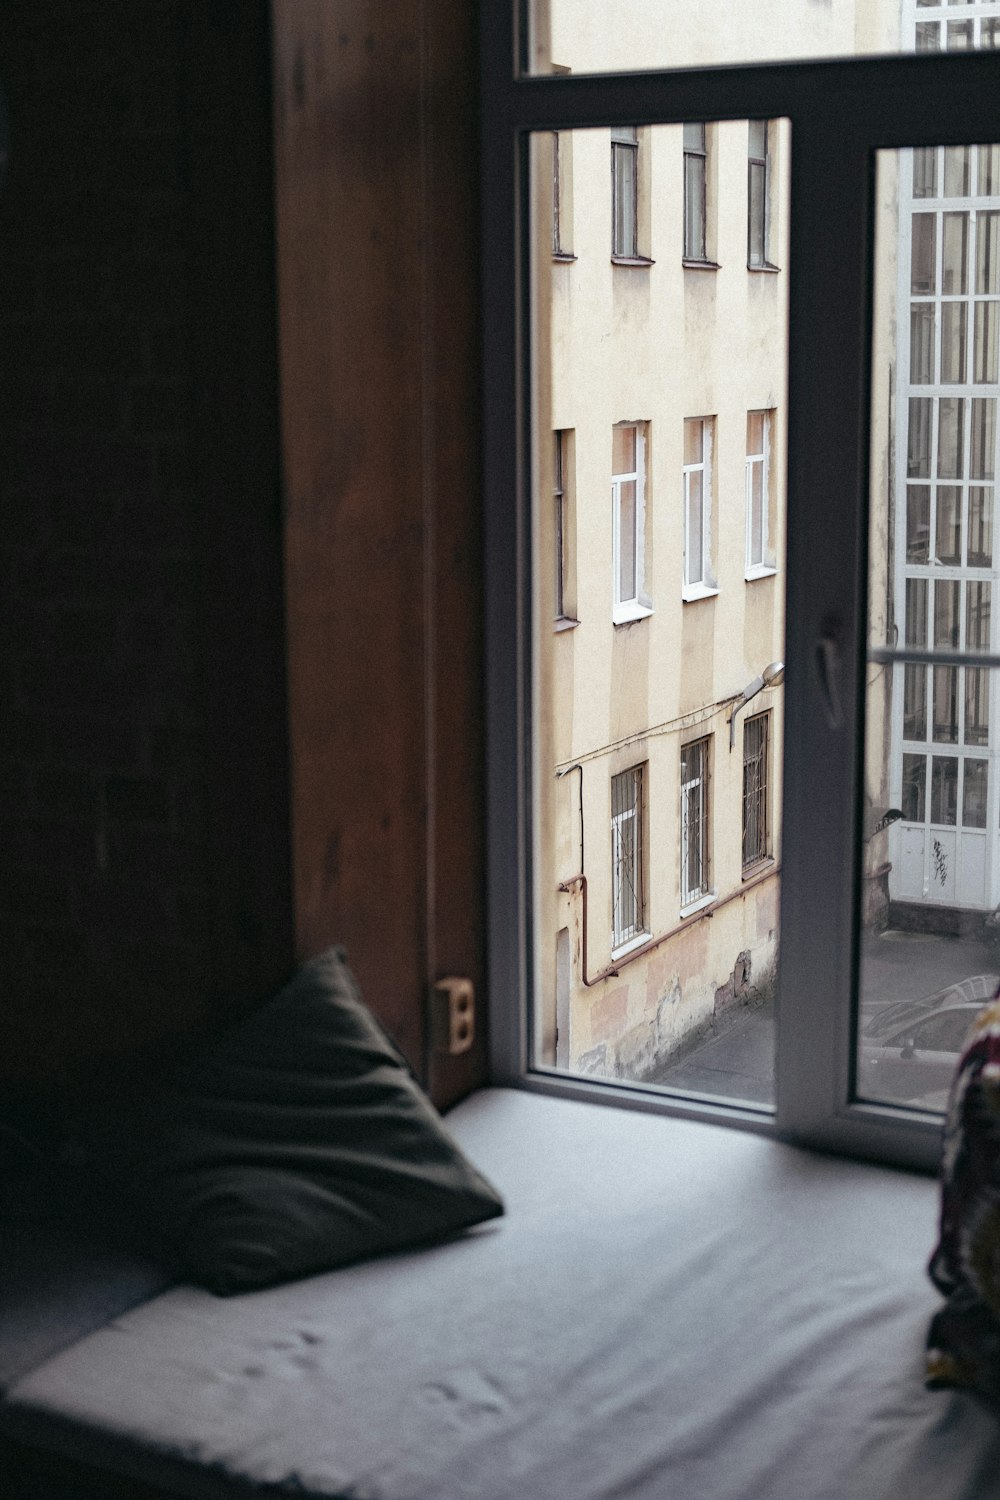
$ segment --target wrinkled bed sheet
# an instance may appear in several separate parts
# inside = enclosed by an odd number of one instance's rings
[[[448,1115],[449,1129],[505,1196],[508,1216],[450,1243],[226,1300],[186,1286],[171,1288],[75,1342],[16,1383],[0,1408],[0,1425],[13,1434],[200,1497],[252,1494],[262,1484],[299,1494],[372,1500],[852,1500],[1000,1500],[1000,1432],[993,1417],[964,1396],[926,1392],[922,1384],[924,1335],[937,1300],[923,1269],[936,1235],[937,1189],[931,1180],[818,1156],[725,1128],[506,1090],[486,1090]]]

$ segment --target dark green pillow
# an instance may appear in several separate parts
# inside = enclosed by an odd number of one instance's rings
[[[190,1278],[221,1294],[245,1291],[445,1236],[503,1213],[501,1198],[460,1152],[394,1046],[362,1002],[342,950],[334,948],[311,960],[273,1000],[176,1071],[168,1083],[147,1089],[126,1120],[109,1120],[91,1145],[177,1254]]]

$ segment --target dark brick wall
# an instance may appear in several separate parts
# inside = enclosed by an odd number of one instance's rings
[[[10,1089],[93,1080],[118,1059],[151,1055],[264,993],[291,962],[282,619],[267,6],[246,0],[6,0],[0,25],[0,73],[11,116],[11,162],[0,208],[0,995],[3,1015],[0,1082]]]

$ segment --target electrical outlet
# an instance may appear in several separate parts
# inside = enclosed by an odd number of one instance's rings
[[[432,992],[432,1025],[434,1050],[452,1055],[460,1055],[468,1051],[473,1044],[475,1029],[474,988],[472,981],[466,978],[450,976],[437,981]]]

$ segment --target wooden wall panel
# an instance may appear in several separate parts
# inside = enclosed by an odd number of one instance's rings
[[[434,979],[446,973],[470,974],[483,996],[483,897],[478,392],[475,65],[475,6],[440,0],[273,0],[276,172],[296,936],[301,956],[342,940],[370,1002],[443,1104],[461,1093],[482,1074],[483,1014],[475,1054],[456,1060],[431,1059],[426,1053],[425,998]]]

